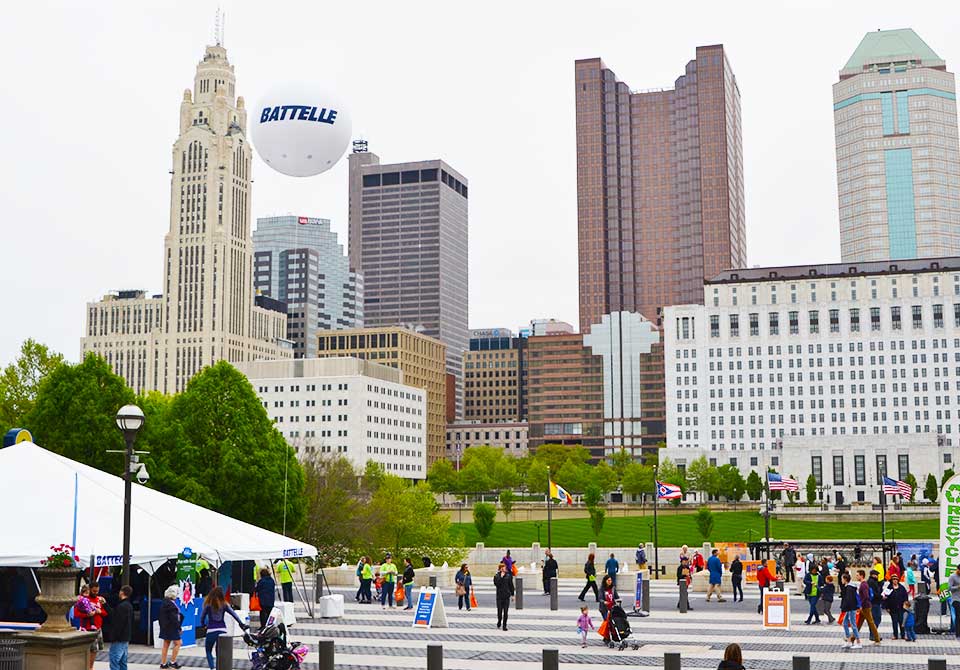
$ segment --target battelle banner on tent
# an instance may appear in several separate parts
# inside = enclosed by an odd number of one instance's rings
[[[941,489],[940,516],[940,568],[939,572],[944,581],[960,564],[960,473],[950,478]]]

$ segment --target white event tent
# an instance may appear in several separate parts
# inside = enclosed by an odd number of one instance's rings
[[[51,545],[73,544],[85,568],[93,555],[98,565],[119,565],[122,554],[124,479],[57,455],[28,441],[0,449],[0,499],[5,510],[0,538],[0,566],[41,567],[41,560],[49,555]],[[314,547],[134,483],[131,513],[131,564],[138,564],[150,573],[188,546],[215,565],[230,560],[264,560],[285,557],[314,557],[317,553]]]

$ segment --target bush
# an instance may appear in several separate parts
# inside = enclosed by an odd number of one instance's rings
[[[712,511],[707,507],[702,507],[698,509],[696,517],[696,524],[699,532],[704,540],[708,540],[714,529],[714,516]]]
[[[474,505],[473,514],[474,525],[481,539],[485,541],[491,532],[495,521],[496,509],[493,504],[479,502]]]
[[[598,507],[590,507],[588,510],[590,517],[591,528],[593,532],[594,537],[598,539],[603,527],[605,518],[605,510]]]

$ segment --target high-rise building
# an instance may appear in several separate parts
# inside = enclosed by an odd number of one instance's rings
[[[489,423],[522,421],[525,417],[522,368],[524,364],[526,338],[514,337],[509,329],[500,328],[470,330],[469,350],[464,352],[464,410],[463,417],[465,421]]]
[[[355,357],[297,360],[257,361],[237,365],[239,370],[250,380],[267,413],[280,431],[301,457],[319,454],[346,457],[361,471],[369,460],[379,463],[388,473],[415,480],[423,480],[426,475],[426,391],[404,384],[403,373],[398,369]]]
[[[841,71],[833,90],[842,261],[855,262],[951,256],[960,255],[960,155],[954,75],[946,70],[946,63],[911,29],[868,32]]]
[[[254,287],[258,295],[269,296],[286,304],[288,337],[293,343],[295,357],[310,357],[316,356],[316,334],[318,330],[333,330],[363,327],[363,277],[352,271],[328,219],[323,219],[291,215],[259,218],[253,235],[254,251]]]
[[[703,280],[727,268],[745,266],[746,258],[740,95],[734,75],[722,45],[699,47],[672,89],[634,92],[597,58],[578,60],[575,65],[579,252],[580,330],[585,333],[606,314],[619,311],[638,312],[659,326],[662,307],[701,300]]]
[[[462,355],[468,344],[468,191],[466,179],[441,160],[382,165],[378,156],[363,150],[356,151],[349,156],[349,250],[352,267],[364,276],[364,324],[369,327],[396,326],[400,325],[414,327],[446,344],[447,371],[456,377],[457,416],[462,415]]]
[[[148,298],[143,291],[123,291],[86,306],[86,335],[81,342],[82,352],[94,352],[104,357],[136,392],[156,390],[166,393],[182,392],[187,382],[199,369],[223,359],[232,362],[291,357],[292,348],[286,338],[286,313],[254,305],[250,200],[252,149],[246,137],[246,111],[243,98],[236,96],[234,70],[222,45],[208,46],[196,70],[193,89],[185,89],[180,107],[180,132],[172,151],[170,229],[165,237],[163,262],[164,294]]]
[[[317,357],[354,357],[397,368],[403,373],[403,381],[406,385],[425,390],[427,395],[426,415],[427,431],[427,446],[426,455],[428,468],[436,459],[443,458],[445,444],[447,375],[445,370],[447,360],[444,343],[421,333],[402,327],[382,327],[331,331],[319,331],[317,337]]]

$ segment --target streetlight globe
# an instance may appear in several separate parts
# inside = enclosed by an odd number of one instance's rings
[[[145,418],[142,410],[137,405],[124,405],[118,412],[116,416],[116,423],[120,430],[127,434],[136,434],[144,424]]]

